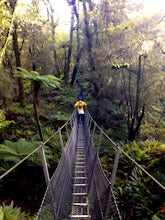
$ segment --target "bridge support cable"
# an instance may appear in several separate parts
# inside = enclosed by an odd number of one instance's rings
[[[99,141],[97,149],[98,153],[100,148],[101,147],[101,143],[103,135],[102,131],[100,131]]]
[[[112,189],[110,183],[106,177],[100,164],[98,156],[98,149],[93,147],[93,141],[90,135],[89,128],[91,128],[93,118],[89,117],[88,123],[78,125],[76,119],[70,121],[71,126],[72,128],[71,133],[67,141],[65,146],[62,150],[62,155],[60,161],[56,170],[49,182],[49,184],[46,191],[40,208],[38,213],[37,220],[49,219],[56,220],[71,219],[98,220],[104,219],[107,215],[107,219],[112,218],[115,220],[121,219]],[[60,141],[62,144],[62,134],[63,133],[59,132],[60,136]]]
[[[165,190],[165,186],[163,185],[150,174],[139,164],[129,155],[116,143],[100,128],[91,116],[89,112],[87,112],[88,116],[87,115],[88,119],[91,117],[93,124],[94,130],[96,131],[96,129],[103,133],[103,134],[112,145],[113,149],[117,152],[116,153],[114,164],[113,177],[111,177],[112,182],[112,186],[114,185],[116,173],[117,172],[117,168],[119,160],[120,154],[124,154],[129,160],[130,160],[143,172],[154,182],[161,188],[164,190]],[[94,137],[96,132],[93,132],[93,135]],[[120,150],[120,153],[119,152]]]
[[[43,145],[40,150],[41,157],[42,163],[44,174],[46,184],[48,187],[48,184],[50,180],[48,169],[46,159],[44,148]]]
[[[121,216],[117,205],[113,190],[120,154],[123,154],[165,191],[165,187],[161,184],[125,152],[100,128],[90,115],[88,111],[86,111],[86,120],[84,125],[81,124],[79,128],[75,112],[67,122],[56,132],[31,153],[15,165],[2,175],[0,177],[1,180],[32,155],[37,152],[41,151],[47,143],[53,139],[55,135],[59,135],[62,152],[61,158],[57,167],[50,180],[48,175],[46,178],[47,184],[47,188],[37,215],[37,220],[43,220],[47,219],[52,220],[67,220],[71,219],[102,220],[112,219],[115,220],[121,220]],[[108,152],[112,153],[109,159],[112,163],[111,168],[112,170],[111,181],[110,183],[104,172],[99,159],[99,155],[102,149],[102,143],[106,139],[106,144]],[[62,137],[62,129],[67,135],[68,139],[65,143]],[[43,158],[45,164],[47,160]],[[96,138],[96,145],[95,142],[95,136]]]
[[[65,148],[64,147],[64,145],[62,137],[61,130],[59,128],[59,135],[60,137],[61,149]]]
[[[106,219],[121,220],[121,216],[117,204],[115,196],[113,192],[113,188],[117,171],[118,164],[120,156],[120,152],[125,154],[130,159],[134,162],[132,158],[128,155],[114,142],[103,131],[96,123],[87,111],[86,121],[84,125],[81,124],[77,125],[77,121],[74,117],[70,122],[72,128],[71,133],[64,148],[62,140],[62,132],[59,133],[63,152],[58,166],[54,174],[49,183],[49,188],[46,192],[39,212],[38,219],[45,219],[45,216],[49,216],[49,219],[56,220],[69,219],[73,220],[76,219],[108,220]],[[111,166],[112,170],[111,183],[108,179],[104,172],[99,159],[99,155],[102,149],[101,147],[105,137],[108,140],[109,150],[112,153],[110,161],[114,161]],[[95,135],[97,138],[97,146],[94,142]],[[140,164],[135,163],[140,169]]]
[[[69,138],[69,134],[68,125],[66,122],[66,127],[65,125],[66,130],[67,140]]]
[[[86,138],[86,165],[88,185],[88,197],[90,205],[90,211],[91,219],[97,219],[101,220],[106,219],[110,219],[121,220],[121,218],[118,207],[117,206],[116,200],[112,190],[111,184],[107,178],[103,170],[99,160],[98,151],[101,145],[102,135],[100,132],[99,139],[99,143],[98,147],[94,147],[93,141],[94,140],[90,137],[89,132],[87,127]]]
[[[111,179],[111,184],[112,188],[113,188],[115,181],[115,179],[117,171],[119,161],[120,157],[120,148],[117,146],[115,158],[112,172]]]
[[[1,175],[0,177],[0,181],[1,180],[13,171],[20,165],[30,157],[37,152],[39,152],[41,149],[42,148],[46,146],[46,144],[50,142],[55,136],[56,134],[57,136],[58,131],[57,131],[53,133],[46,141],[42,142],[41,143],[39,146],[28,155],[26,156],[12,167]],[[62,130],[66,125],[68,129],[69,131],[69,124],[71,124],[71,121],[74,120],[75,114],[75,112],[73,112],[73,113],[68,121],[60,128]],[[72,132],[72,125],[70,125],[71,128],[70,129]]]
[[[76,137],[75,133],[77,132],[77,127],[76,123],[72,128],[71,122],[72,124],[72,120],[70,120],[70,125],[72,129],[69,137],[66,143],[65,147],[62,148],[62,155],[59,163],[53,175],[50,180],[46,191],[39,210],[37,215],[37,219],[43,220],[48,219],[56,220],[68,219],[68,217],[71,212],[72,193],[73,189],[73,166],[75,154],[75,149]],[[62,139],[62,133],[58,131],[57,133],[61,134],[60,137],[61,138],[60,143],[64,143]],[[60,129],[65,128],[66,131],[66,124]],[[69,123],[68,122],[67,127],[68,128],[69,127]]]

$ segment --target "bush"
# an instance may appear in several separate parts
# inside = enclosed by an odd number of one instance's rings
[[[0,220],[33,220],[36,218],[32,217],[31,217],[27,214],[29,213],[21,212],[21,208],[19,207],[14,207],[14,203],[13,201],[9,204],[11,205],[5,205],[4,202],[2,206],[0,206]]]

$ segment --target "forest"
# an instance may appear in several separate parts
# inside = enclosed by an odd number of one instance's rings
[[[71,11],[67,26],[61,23],[51,0],[0,0],[0,138],[0,176],[37,148],[40,143],[46,140],[68,120],[74,110],[73,106],[80,92],[83,92],[84,98],[88,105],[88,110],[94,119],[109,137],[113,140],[159,182],[165,186],[165,65],[165,10],[155,11],[149,14],[145,12],[144,1],[126,0],[66,0],[67,7]],[[126,220],[165,220],[165,192],[160,186],[156,184],[123,155],[121,154],[114,188],[114,192],[122,218]],[[0,180],[0,220],[30,220],[34,219],[42,201],[46,187],[40,155],[35,153],[23,163],[6,176]],[[54,173],[59,161],[62,152],[58,136],[46,146],[45,150],[50,176]],[[103,140],[99,154],[101,163],[108,178],[112,169],[113,162],[112,153],[108,146],[107,141]],[[94,142],[98,145],[98,137]]]

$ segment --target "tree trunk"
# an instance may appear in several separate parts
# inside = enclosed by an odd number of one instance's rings
[[[94,90],[97,95],[99,91],[99,88],[96,77],[95,78],[95,74],[96,68],[95,70],[95,65],[93,57],[92,46],[92,42],[93,40],[92,35],[89,24],[89,17],[87,11],[86,2],[88,2],[87,0],[82,0],[83,5],[84,17],[85,32],[87,43],[88,58],[90,67],[91,74],[92,74],[90,82],[93,84]],[[89,1],[90,4],[92,2],[90,1]],[[91,6],[90,7],[91,9]]]
[[[64,71],[64,79],[66,86],[68,83],[69,79],[70,65],[71,61],[72,49],[73,38],[74,24],[74,8],[72,7],[71,23],[70,32],[70,40],[68,50],[68,52],[66,64]]]
[[[95,71],[95,67],[93,58],[92,53],[92,36],[89,25],[89,19],[87,11],[86,2],[85,0],[82,1],[83,3],[84,19],[85,28],[85,32],[87,43],[88,56],[90,67],[91,65],[91,70],[92,72]]]
[[[146,56],[144,53],[143,55],[139,55],[138,62],[138,70],[136,74],[136,88],[135,105],[133,109],[133,106],[132,99],[129,100],[128,120],[127,122],[128,126],[128,138],[131,142],[132,141],[135,139],[136,135],[139,131],[142,121],[142,120],[144,116],[145,108],[145,104],[143,103],[141,103],[141,96],[142,78],[142,56],[145,60]]]
[[[52,7],[52,6],[49,1],[48,1],[50,5],[51,15],[50,16],[51,22],[52,36],[52,40],[54,45],[53,54],[54,62],[53,75],[56,75],[56,58],[57,60],[56,56],[57,56],[56,52],[56,48],[55,35],[55,31],[56,25],[55,27],[54,17],[53,13],[54,11]]]
[[[17,21],[15,20],[13,20],[13,30],[12,37],[13,49],[15,57],[16,63],[16,67],[21,67],[21,60],[20,51],[18,43],[17,28]],[[17,79],[18,83],[19,92],[18,99],[21,105],[23,106],[24,104],[24,94],[23,83],[22,79]],[[8,1],[10,5],[12,17],[14,14],[15,9],[17,1],[17,0],[8,0]]]
[[[79,13],[77,10],[77,8],[75,4],[73,7],[73,12],[76,17],[77,21],[76,37],[77,43],[77,49],[76,62],[74,66],[74,68],[72,74],[72,78],[70,84],[71,88],[74,84],[74,82],[76,78],[77,73],[79,68],[79,64],[83,47],[80,49],[80,34],[79,32],[80,28]],[[79,0],[78,3],[79,4]],[[78,6],[79,9],[79,5]]]
[[[13,23],[13,19],[10,19],[10,26],[5,34],[4,32],[3,34],[5,37],[5,38],[4,42],[1,42],[1,49],[0,47],[1,55],[1,59],[4,54],[5,54],[6,48],[8,42],[9,36],[10,38]],[[7,7],[7,8],[10,12],[11,17],[13,17],[14,13],[15,7],[17,0],[13,1],[15,0],[10,1],[12,0],[8,0],[10,7],[9,9],[7,1],[5,3],[5,0],[2,4],[1,2],[2,5],[4,3]]]
[[[42,0],[43,2],[46,6],[47,10],[47,16],[49,21],[50,19],[51,26],[52,36],[52,40],[54,45],[53,54],[54,62],[53,75],[56,75],[57,74],[56,71],[57,73],[56,68],[56,62],[57,56],[56,49],[55,34],[56,34],[55,32],[56,24],[55,26],[54,15],[54,10],[50,1],[48,0]]]
[[[42,132],[40,123],[39,116],[37,109],[38,99],[40,88],[41,84],[40,86],[40,82],[34,81],[33,91],[34,91],[33,105],[34,111],[34,118],[37,124],[38,129],[39,133],[39,134],[41,141],[44,141]]]
[[[72,78],[70,84],[71,88],[74,84],[74,82],[76,78],[77,72],[79,68],[79,63],[81,56],[81,55],[83,48],[80,48],[82,49],[78,52],[80,53],[77,53],[76,62],[74,66],[74,68],[72,74]]]
[[[13,23],[13,31],[12,38],[13,44],[13,48],[15,56],[16,63],[16,67],[21,67],[21,59],[20,50],[18,44],[17,28],[17,23],[15,20]],[[22,79],[18,79],[18,83],[19,93],[18,98],[21,105],[23,106],[24,104],[25,99],[24,94],[23,83]]]

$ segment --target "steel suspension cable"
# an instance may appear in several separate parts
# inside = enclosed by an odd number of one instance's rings
[[[102,129],[102,128],[98,126],[98,125],[92,117],[88,111],[88,113],[89,115],[94,124],[107,139],[114,145],[116,151],[116,147],[117,148],[130,160],[139,168],[151,179],[157,184],[164,190],[165,190],[165,186],[163,185],[155,178],[149,173],[139,164],[130,156],[123,150],[122,149],[119,145],[112,140]]]
[[[139,168],[146,174],[156,183],[164,190],[165,190],[165,186],[164,186],[155,178],[150,174],[139,164],[130,156],[125,152],[118,146],[121,152],[127,157],[135,164],[137,164],[135,165]]]
[[[60,131],[68,124],[71,119],[72,118],[74,117],[74,113],[73,112],[69,120],[62,126],[51,136],[44,142],[41,143],[38,148],[37,148],[21,160],[12,167],[10,169],[0,176],[0,180],[4,178],[6,176],[21,164],[36,152],[38,151],[48,143],[55,135],[59,133],[59,131]]]

